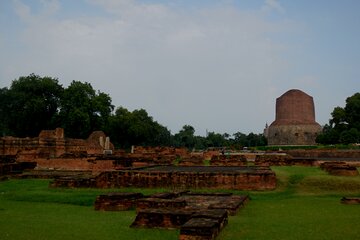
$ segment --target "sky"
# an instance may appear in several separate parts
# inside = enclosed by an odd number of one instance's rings
[[[167,127],[174,135],[186,124],[194,127],[197,135],[205,135],[206,131],[220,133],[262,133],[264,126],[275,120],[275,99],[290,89],[299,89],[314,97],[316,121],[322,125],[327,123],[335,106],[344,107],[346,98],[360,91],[360,0],[303,0],[299,1],[277,0],[75,0],[0,0],[0,88],[10,87],[13,80],[32,74],[57,78],[65,88],[74,80],[90,83],[95,89],[110,95],[113,105],[131,110],[144,108],[154,120]]]

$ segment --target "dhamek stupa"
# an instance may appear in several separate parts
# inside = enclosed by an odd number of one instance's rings
[[[270,124],[270,126],[265,128],[264,134],[268,141],[268,145],[312,145],[316,144],[315,140],[322,128],[315,120],[315,110],[313,98],[301,90],[293,89],[288,91],[276,99],[276,114],[275,121]]]

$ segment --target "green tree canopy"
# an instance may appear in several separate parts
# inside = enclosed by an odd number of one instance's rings
[[[356,93],[350,97],[346,98],[346,104],[344,108],[339,107],[335,107],[331,114],[332,118],[329,120],[329,124],[325,125],[321,134],[317,137],[316,142],[324,144],[334,144],[341,143],[345,144],[356,143],[360,142],[360,138],[359,134],[360,130],[360,93]]]
[[[170,131],[165,127],[153,120],[144,109],[136,110],[132,112],[123,107],[116,108],[115,114],[110,117],[109,123],[107,131],[111,138],[114,143],[118,146],[127,148],[133,145],[149,145],[153,146],[166,145],[170,145]]]
[[[112,105],[110,96],[99,91],[97,93],[93,88],[90,83],[77,81],[72,81],[68,88],[65,89],[62,97],[60,103],[61,108],[58,119],[59,123],[65,130],[66,136],[77,138],[87,138],[92,131],[103,129],[107,123],[114,106]]]
[[[41,77],[31,73],[29,76],[20,78],[13,81],[9,89],[5,88],[0,91],[0,102],[1,124],[3,134],[12,135],[23,137],[28,136],[30,137],[37,136],[42,129],[51,129],[56,127],[55,116],[58,112],[59,108],[59,104],[63,91],[63,87],[59,84],[57,79],[49,77]]]

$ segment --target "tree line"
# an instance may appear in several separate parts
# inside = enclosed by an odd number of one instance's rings
[[[344,108],[340,107],[335,107],[331,114],[332,117],[329,121],[329,123],[324,125],[322,133],[317,137],[316,142],[323,144],[341,144],[360,143],[360,93],[356,93],[346,99],[346,103]]]
[[[0,134],[4,136],[27,137],[35,137],[44,129],[54,129],[58,127],[64,128],[65,136],[72,138],[87,138],[92,131],[103,130],[117,147],[127,148],[132,145],[155,146],[170,146],[203,149],[210,147],[227,147],[238,148],[268,145],[264,135],[254,133],[246,134],[239,132],[233,134],[209,132],[206,136],[195,136],[195,129],[190,125],[185,125],[177,133],[172,134],[169,129],[156,121],[143,108],[131,111],[121,106],[115,108],[109,95],[100,91],[94,90],[90,83],[73,80],[68,87],[64,88],[56,78],[40,76],[33,74],[13,80],[10,87],[0,88]],[[331,114],[331,118],[317,138],[317,142],[323,144],[347,144],[360,142],[360,93],[356,93],[352,96],[347,98],[345,108],[335,107]]]
[[[210,147],[228,147],[263,146],[267,144],[262,134],[251,133],[247,135],[240,132],[233,134],[209,132],[205,137],[195,135],[195,128],[189,125],[184,125],[178,133],[172,134],[169,129],[156,121],[143,109],[131,111],[122,106],[115,108],[109,95],[93,88],[90,83],[73,80],[68,87],[64,88],[57,78],[39,76],[34,74],[24,76],[12,81],[11,86],[0,89],[0,132],[2,136],[29,137],[36,137],[44,129],[54,129],[58,127],[64,128],[65,136],[72,138],[87,138],[92,131],[103,130],[117,147],[127,148],[132,145],[155,146],[170,146],[203,149]]]

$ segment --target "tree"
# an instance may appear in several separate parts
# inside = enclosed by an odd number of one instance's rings
[[[346,99],[346,105],[344,109],[345,113],[345,119],[348,124],[348,129],[354,128],[358,130],[360,130],[360,93],[355,93],[354,95]]]
[[[352,143],[356,143],[360,141],[359,137],[360,127],[360,93],[356,93],[352,96],[347,98],[345,108],[335,107],[331,114],[332,118],[329,120],[329,124],[325,125],[321,134],[319,134],[316,140],[318,143],[327,144],[331,144],[342,143],[347,144]]]
[[[233,141],[236,146],[237,144],[237,147],[241,148],[245,146],[248,146],[247,137],[247,135],[243,133],[239,132],[233,134],[234,140],[235,141]]]
[[[223,135],[219,133],[209,132],[206,138],[207,146],[210,147],[221,147],[225,146],[227,142]]]
[[[114,144],[121,147],[127,148],[133,145],[148,145],[153,146],[166,145],[170,145],[170,137],[171,135],[169,130],[155,121],[153,119],[144,109],[136,110],[132,112],[123,107],[118,107],[114,115],[110,117],[109,124],[107,130]]]
[[[10,129],[9,128],[8,124],[9,118],[8,120],[9,115],[7,114],[9,110],[8,107],[10,104],[8,97],[8,91],[10,91],[6,88],[1,88],[0,91],[0,136],[11,135],[12,133]]]
[[[56,126],[55,117],[59,109],[59,102],[63,92],[63,87],[59,84],[57,79],[49,77],[41,77],[31,73],[29,76],[23,77],[13,81],[9,89],[3,88],[0,92],[0,100],[1,126],[3,134],[12,134],[19,137],[23,137],[27,136],[32,137],[37,136],[42,129],[51,129]]]
[[[72,81],[69,87],[64,90],[64,93],[61,99],[61,109],[58,117],[58,121],[65,130],[65,134],[70,137],[77,138],[87,138],[92,131],[104,129],[113,110],[114,106],[112,105],[110,96],[99,91],[97,93],[92,87],[90,83],[77,81]]]
[[[190,125],[184,125],[180,131],[176,134],[174,136],[174,142],[175,146],[180,147],[186,147],[189,149],[193,149],[195,145],[195,135],[194,137],[195,129]]]
[[[352,128],[349,130],[342,131],[339,138],[340,142],[345,144],[356,143],[360,142],[360,133],[356,128]]]

